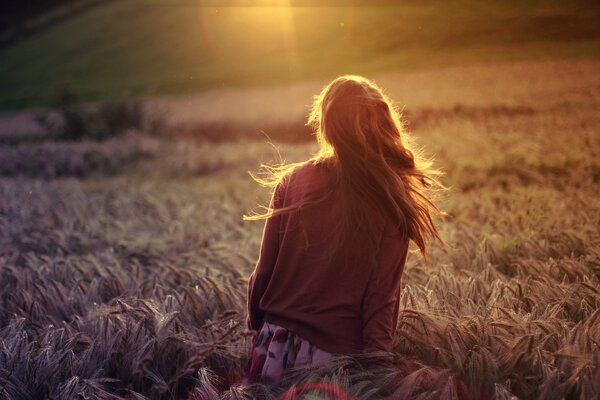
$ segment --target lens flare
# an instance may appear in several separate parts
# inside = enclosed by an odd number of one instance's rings
[[[291,388],[284,393],[282,395],[278,400],[299,400],[305,398],[315,399],[340,400],[348,400],[347,393],[338,386],[332,383],[318,382],[310,382],[307,383],[296,385]]]

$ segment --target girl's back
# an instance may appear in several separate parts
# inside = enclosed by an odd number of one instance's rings
[[[366,251],[367,240],[358,228],[355,235],[349,235],[343,245],[332,249],[332,233],[340,218],[335,198],[331,198],[296,211],[272,216],[265,226],[263,245],[257,270],[262,270],[263,265],[272,267],[259,276],[254,276],[253,286],[264,286],[259,299],[256,291],[249,290],[250,321],[253,329],[259,329],[260,319],[288,328],[325,351],[344,354],[359,353],[366,349],[375,350],[390,349],[392,333],[398,310],[392,307],[385,313],[378,312],[398,300],[401,278],[408,245],[408,238],[400,236],[391,223],[380,216],[373,215],[374,228],[378,233],[376,255]],[[293,171],[275,190],[272,205],[275,210],[296,203],[329,183],[332,174],[325,165],[308,162]],[[268,277],[268,282],[262,283],[259,279]]]
[[[334,353],[351,354],[390,350],[397,323],[401,278],[406,260],[409,239],[425,254],[427,238],[440,238],[430,215],[438,211],[425,191],[435,180],[436,171],[409,148],[397,111],[385,94],[372,82],[359,76],[341,76],[327,85],[315,100],[309,121],[313,125],[320,149],[316,155],[303,163],[266,167],[267,178],[255,180],[275,187],[268,212],[248,219],[266,219],[259,260],[248,285],[248,326],[258,331],[251,361],[251,376],[279,377],[283,368],[316,362],[309,354],[318,354],[317,359],[322,360]]]

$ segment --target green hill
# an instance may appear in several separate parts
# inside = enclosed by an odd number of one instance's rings
[[[128,95],[176,94],[229,85],[255,85],[331,76],[342,73],[364,73],[392,69],[410,69],[434,66],[538,58],[598,57],[600,53],[600,8],[592,2],[572,2],[568,5],[555,1],[520,2],[426,1],[387,2],[383,4],[347,2],[356,6],[340,6],[339,2],[313,7],[267,7],[257,0],[254,7],[235,7],[228,2],[204,4],[198,1],[147,1],[121,0],[97,6],[0,50],[0,109],[10,109],[53,104],[66,86],[84,100],[96,100]]]

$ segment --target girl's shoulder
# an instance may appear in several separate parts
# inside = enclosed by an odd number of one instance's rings
[[[322,163],[308,160],[297,164],[279,181],[278,188],[286,193],[288,197],[294,198],[303,196],[309,193],[324,187],[330,182],[330,174],[327,166]]]
[[[289,182],[293,181],[297,184],[321,183],[328,179],[331,171],[328,165],[320,160],[308,160],[298,165],[291,173],[289,177]]]

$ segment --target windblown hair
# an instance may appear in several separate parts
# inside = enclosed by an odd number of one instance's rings
[[[267,177],[259,177],[251,173],[255,180],[265,186],[275,187],[296,168],[306,163],[327,165],[333,173],[330,185],[308,196],[299,202],[277,210],[269,208],[262,214],[243,217],[248,220],[265,219],[273,215],[300,209],[334,195],[342,210],[339,230],[349,231],[364,227],[372,232],[371,217],[374,210],[395,222],[400,233],[415,242],[424,257],[426,253],[426,245],[429,239],[441,239],[432,219],[432,214],[442,214],[426,192],[434,187],[443,188],[437,179],[441,172],[431,168],[431,161],[425,159],[412,148],[403,129],[399,113],[391,101],[375,83],[361,76],[348,75],[337,78],[327,85],[315,99],[307,123],[313,127],[319,146],[319,152],[308,160],[300,163],[273,165],[261,165]]]

